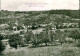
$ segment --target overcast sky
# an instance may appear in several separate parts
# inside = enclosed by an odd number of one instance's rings
[[[58,9],[71,9],[75,10],[79,9],[79,0],[1,0],[1,9],[6,10],[15,11],[13,10],[18,11],[25,11],[38,10],[45,10]]]

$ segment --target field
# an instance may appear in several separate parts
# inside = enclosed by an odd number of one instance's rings
[[[73,45],[75,44],[72,43],[70,44],[66,43],[62,44],[64,45],[51,46],[37,47],[34,48],[30,47],[19,47],[17,50],[13,48],[8,48],[3,52],[6,53],[2,56],[80,56],[80,48]]]

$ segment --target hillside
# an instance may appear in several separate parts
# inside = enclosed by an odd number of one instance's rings
[[[74,19],[79,18],[79,10],[57,10],[43,11],[6,11],[2,10],[1,12],[0,10],[1,15],[0,16],[0,23],[12,23],[12,24],[16,22],[14,21],[18,21],[19,24],[31,25],[31,24],[35,22],[35,23],[39,24],[43,24],[50,23],[52,20],[52,22],[56,22],[58,18],[58,21],[62,22],[61,21],[65,22],[70,22],[71,19]],[[55,19],[56,19],[56,20],[55,21]],[[66,20],[67,20],[68,21],[66,21]]]

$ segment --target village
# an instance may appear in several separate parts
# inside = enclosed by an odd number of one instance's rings
[[[69,52],[73,54],[70,55],[75,56],[73,55],[78,56],[80,55],[79,53],[75,53],[73,52],[78,51],[80,52],[78,45],[79,46],[80,46],[80,42],[79,44],[80,38],[80,19],[77,17],[72,17],[68,15],[60,14],[56,14],[49,11],[44,11],[46,12],[42,11],[38,12],[39,11],[35,12],[36,11],[29,12],[25,12],[21,11],[23,12],[15,11],[1,11],[2,15],[0,17],[0,40],[1,44],[3,41],[3,47],[1,47],[3,52],[1,52],[2,56],[13,56],[11,55],[19,56],[23,56],[21,55],[27,56],[25,55],[30,56],[46,56],[44,55],[49,56],[50,55],[58,56],[59,54],[63,56],[66,54],[64,53],[68,53],[69,56]],[[56,52],[55,50],[56,48]]]

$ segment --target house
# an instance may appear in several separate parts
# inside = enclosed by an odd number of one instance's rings
[[[63,23],[63,27],[68,27],[68,23]]]
[[[78,27],[78,23],[69,23],[70,26],[74,27]]]
[[[16,31],[17,30],[17,26],[13,26],[13,30]]]
[[[63,23],[63,27],[79,27],[78,23]]]
[[[41,27],[46,27],[48,25],[46,24],[40,24]]]
[[[27,30],[27,28],[26,25],[25,27],[23,23],[22,28],[23,26],[23,30],[26,34]]]
[[[52,30],[55,30],[56,28],[55,24],[53,27],[52,25]]]
[[[70,20],[79,21],[80,19],[72,19]]]

